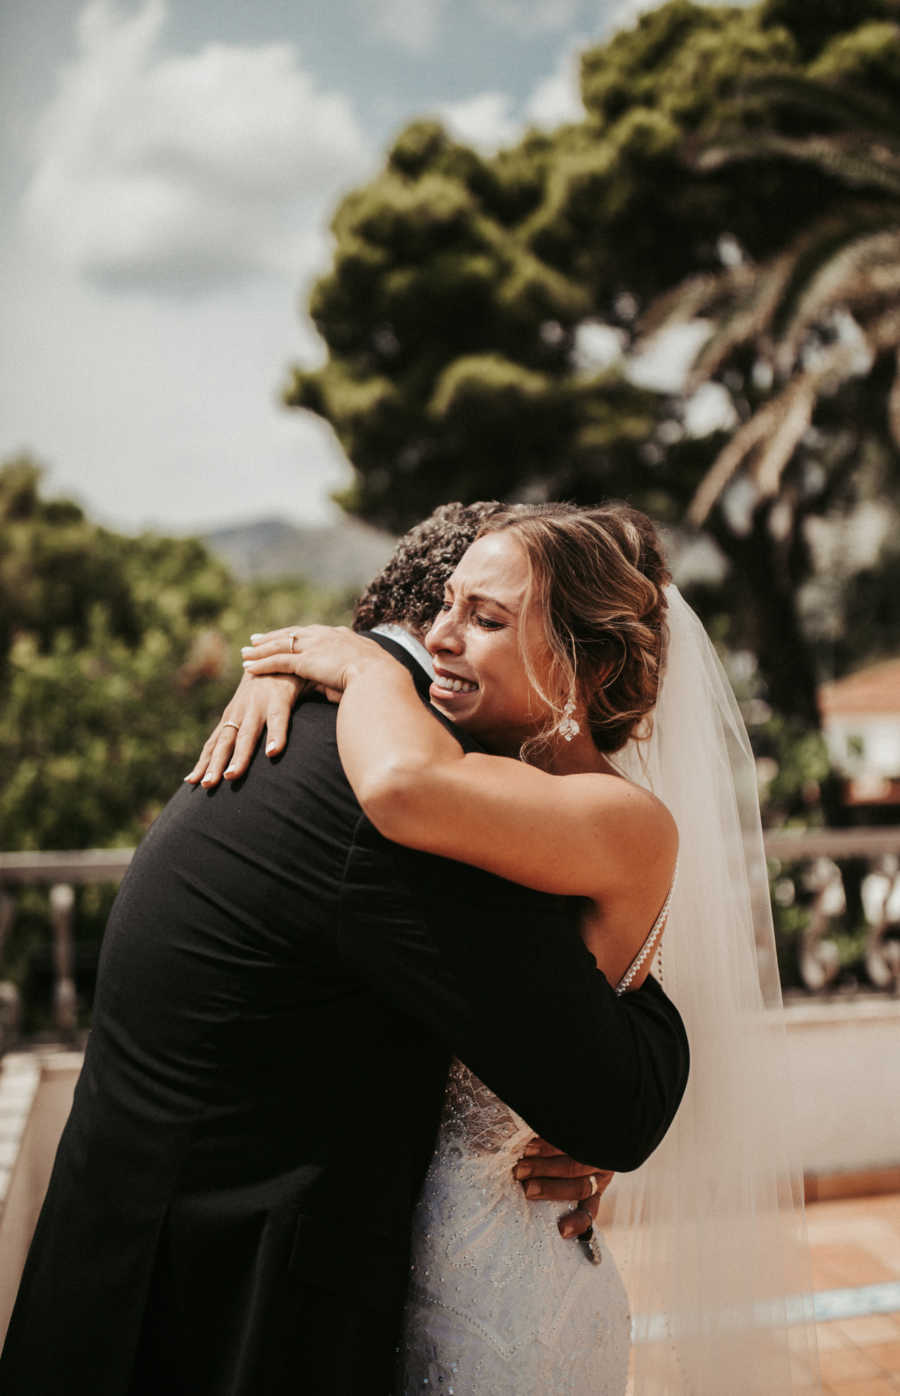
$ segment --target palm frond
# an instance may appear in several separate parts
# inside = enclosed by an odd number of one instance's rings
[[[639,353],[646,349],[651,339],[674,325],[709,317],[718,317],[719,322],[701,348],[693,364],[686,392],[692,392],[714,374],[735,348],[765,332],[768,328],[796,259],[797,251],[792,248],[763,268],[746,261],[717,273],[700,274],[686,279],[651,303],[639,322],[639,337],[634,348]]]
[[[900,153],[879,141],[856,133],[844,136],[817,135],[806,137],[789,137],[773,132],[766,132],[707,147],[693,158],[694,167],[701,172],[713,172],[728,165],[775,156],[812,166],[843,183],[864,188],[877,188],[892,196],[900,196]]]
[[[780,461],[778,476],[810,423],[816,395],[807,374],[796,378],[776,397],[757,410],[734,434],[716,458],[695,492],[687,511],[687,521],[697,527],[701,527],[731,481],[744,466],[759,457],[767,440],[773,455],[773,465],[769,467],[766,478],[771,479],[774,473],[774,460]]]
[[[797,361],[803,344],[813,327],[823,322],[838,308],[846,309],[858,319],[900,295],[900,223],[865,234],[847,237],[804,278],[779,338],[777,357],[778,370],[783,374],[789,373]]]
[[[866,340],[874,357],[887,352],[894,352],[896,368],[886,403],[886,414],[889,431],[899,450],[900,448],[900,305],[895,305],[882,315],[870,321],[865,327],[864,331]]]
[[[866,323],[864,330],[866,340],[875,355],[891,349],[900,344],[900,303],[892,306],[884,313]]]
[[[853,347],[839,342],[828,348],[814,368],[794,375],[781,391],[762,406],[738,429],[716,458],[694,495],[687,512],[687,521],[698,527],[702,526],[729,483],[742,468],[747,468],[763,498],[776,496],[782,475],[811,424],[818,399],[834,391],[858,369]]]
[[[793,274],[800,248],[794,245],[762,267],[747,267],[748,294],[738,299],[731,310],[721,317],[717,327],[699,351],[691,368],[686,387],[687,393],[693,393],[705,382],[716,375],[733,352],[740,346],[765,337],[769,331],[785,290]]]
[[[791,243],[761,266],[746,263],[721,275],[693,278],[650,306],[642,324],[657,328],[678,318],[709,317],[716,322],[693,363],[686,390],[691,393],[707,379],[720,376],[739,351],[751,348],[758,362],[768,363],[775,376],[774,392],[734,433],[703,478],[688,508],[690,522],[701,526],[738,472],[746,472],[763,498],[777,495],[784,472],[813,421],[818,402],[850,379],[868,372],[884,352],[898,352],[898,365],[887,405],[891,433],[900,445],[900,187],[900,105],[889,92],[867,89],[863,83],[778,73],[750,81],[725,118],[731,123],[698,148],[697,139],[685,150],[685,160],[693,170],[711,172],[735,163],[782,159],[824,174],[836,191],[827,198],[827,210],[812,218]],[[793,111],[787,132],[781,121]]]
[[[742,111],[768,113],[783,107],[805,112],[828,130],[836,127],[865,132],[876,142],[881,141],[889,145],[900,143],[900,116],[896,102],[880,92],[846,81],[827,80],[799,73],[782,72],[757,75],[745,83],[734,109],[739,117]],[[896,31],[900,40],[900,25]]]
[[[742,263],[737,266],[716,272],[696,274],[685,279],[673,288],[654,299],[642,315],[638,324],[638,350],[645,348],[650,339],[663,330],[713,312],[718,303],[728,300],[751,284],[756,273]]]
[[[896,370],[888,397],[887,406],[887,415],[890,432],[896,444],[900,450],[900,347],[895,354]]]

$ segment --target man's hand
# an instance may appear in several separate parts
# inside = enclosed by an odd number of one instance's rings
[[[567,1239],[575,1239],[592,1226],[597,1214],[602,1196],[614,1176],[612,1172],[578,1162],[536,1136],[526,1147],[524,1157],[514,1167],[512,1176],[522,1183],[527,1199],[537,1201],[545,1200],[571,1201],[580,1203],[579,1207],[564,1214],[557,1223],[561,1236]]]
[[[284,749],[291,712],[296,702],[309,685],[292,675],[253,676],[245,673],[235,693],[203,747],[198,761],[185,780],[195,785],[200,782],[205,789],[215,787],[223,777],[230,782],[246,772],[263,728],[267,728],[266,756],[276,756]]]

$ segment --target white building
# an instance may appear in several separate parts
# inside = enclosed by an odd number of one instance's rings
[[[825,737],[834,764],[847,778],[846,803],[853,805],[900,805],[900,657],[877,663],[839,680],[823,685],[818,694]]]

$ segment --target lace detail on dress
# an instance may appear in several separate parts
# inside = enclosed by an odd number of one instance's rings
[[[520,1155],[516,1152],[521,1138],[522,1147],[534,1136],[534,1131],[516,1113],[494,1094],[461,1062],[453,1060],[445,1090],[441,1124],[441,1139],[457,1143],[473,1154],[514,1154],[514,1163]]]
[[[621,1396],[625,1389],[630,1339],[628,1300],[613,1261],[604,1246],[601,1266],[590,1265],[578,1245],[559,1236],[556,1223],[567,1204],[527,1202],[511,1171],[534,1131],[461,1063],[452,1064],[438,1144],[414,1220],[412,1269],[399,1393],[445,1392],[473,1396]]]

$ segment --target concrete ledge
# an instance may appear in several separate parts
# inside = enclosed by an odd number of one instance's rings
[[[803,1171],[819,1198],[860,1195],[883,1190],[879,1180],[897,1178],[900,1157],[900,1001],[888,997],[868,996],[850,1000],[818,1000],[788,1005],[784,1014],[788,1039]]]
[[[34,1055],[26,1052],[9,1053],[0,1065],[0,1215],[3,1209],[11,1178],[40,1078],[40,1065]]]
[[[885,1195],[900,1195],[900,1165],[890,1168],[850,1171],[825,1174],[808,1173],[804,1175],[804,1200],[809,1203]]]

